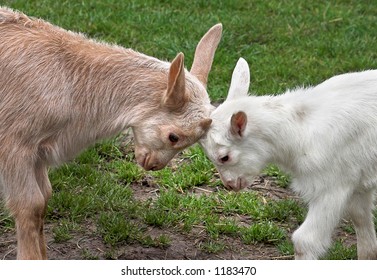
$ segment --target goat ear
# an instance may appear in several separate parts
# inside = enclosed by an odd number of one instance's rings
[[[231,83],[228,94],[227,99],[228,100],[235,99],[240,97],[244,97],[248,95],[249,86],[250,84],[250,73],[248,64],[245,59],[241,58],[240,58],[237,63],[232,75]]]
[[[240,111],[232,115],[231,120],[231,125],[230,130],[232,134],[238,136],[242,137],[244,135],[244,131],[246,127],[247,121],[247,115],[242,111]]]
[[[168,107],[173,108],[179,108],[183,106],[187,101],[185,90],[185,80],[184,61],[184,57],[183,53],[179,53],[176,57],[172,62],[169,70],[168,77],[168,81],[167,90],[163,99],[163,104]]]
[[[205,131],[207,131],[209,128],[212,122],[212,119],[208,118],[201,120],[200,123],[200,127]]]
[[[197,45],[192,66],[191,71],[190,71],[193,75],[197,77],[205,88],[207,84],[208,75],[210,71],[213,61],[215,52],[220,41],[222,33],[222,24],[220,23],[214,26],[205,34]]]

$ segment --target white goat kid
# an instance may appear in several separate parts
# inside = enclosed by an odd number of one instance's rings
[[[356,229],[358,259],[377,259],[377,244],[372,212],[374,205],[373,200],[377,184],[377,70],[352,73],[336,76],[315,87],[297,89],[278,96],[248,96],[249,82],[249,70],[247,62],[241,58],[234,71],[227,99],[210,115],[213,121],[205,139],[200,140],[208,156],[215,164],[226,187],[236,191],[249,186],[255,176],[269,163],[275,163],[292,176],[292,187],[308,204],[308,213],[304,222],[294,233],[292,238],[294,243],[296,259],[316,259],[324,254],[330,245],[332,233],[343,216],[348,213]]]

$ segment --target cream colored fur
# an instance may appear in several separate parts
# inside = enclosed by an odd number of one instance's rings
[[[64,30],[42,20],[31,18],[19,12],[0,6],[0,189],[6,205],[16,220],[19,259],[41,259],[47,257],[43,233],[43,222],[48,200],[52,192],[47,168],[52,165],[58,165],[71,159],[84,149],[99,140],[113,136],[130,126],[133,130],[136,144],[135,151],[137,162],[147,170],[162,169],[176,153],[197,141],[207,130],[211,122],[209,118],[211,105],[206,90],[207,77],[211,67],[215,51],[221,37],[221,24],[216,25],[205,34],[197,47],[191,73],[184,68],[184,56],[179,53],[171,64],[122,47],[88,39],[84,35]],[[173,134],[179,139],[172,142],[169,134]]]

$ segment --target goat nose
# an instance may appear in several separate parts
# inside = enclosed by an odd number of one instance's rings
[[[227,190],[235,190],[236,185],[236,181],[232,179],[227,179],[223,174],[219,172],[220,178],[223,183],[223,184]]]
[[[163,169],[167,164],[168,163],[164,163],[159,161],[155,163],[152,170],[155,171],[157,171]]]
[[[238,179],[232,180],[226,180],[224,183],[225,187],[229,190],[231,190],[237,192],[243,189],[248,186],[248,183],[245,178],[241,177],[236,178]]]
[[[225,187],[229,190],[233,190],[234,188],[234,182],[231,180],[227,180],[224,185],[225,185]]]
[[[152,170],[153,172],[154,166],[144,166],[143,168],[147,171],[151,171]]]
[[[158,170],[157,167],[158,166],[154,163],[149,161],[149,162],[147,161],[143,167],[146,171],[153,171]]]
[[[250,186],[252,184],[244,177],[241,177],[237,178],[237,183],[236,183],[238,191],[239,190],[240,190]]]
[[[156,171],[160,169],[162,168],[160,168],[156,165],[154,165],[148,168],[149,171]]]
[[[150,171],[156,171],[161,169],[165,167],[165,165],[156,160],[154,160],[150,159],[146,164],[144,167],[145,170]]]

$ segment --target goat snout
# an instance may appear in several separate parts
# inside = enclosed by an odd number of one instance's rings
[[[165,167],[165,164],[164,164],[160,162],[154,157],[152,153],[147,153],[145,154],[136,156],[136,159],[139,165],[147,171],[156,171],[161,169]]]
[[[235,179],[222,179],[224,186],[229,190],[235,191],[237,192],[249,186],[250,185],[248,181],[243,177],[239,177]]]
[[[152,163],[148,165],[143,168],[147,171],[157,171],[163,169],[165,166],[165,164],[157,163]]]

